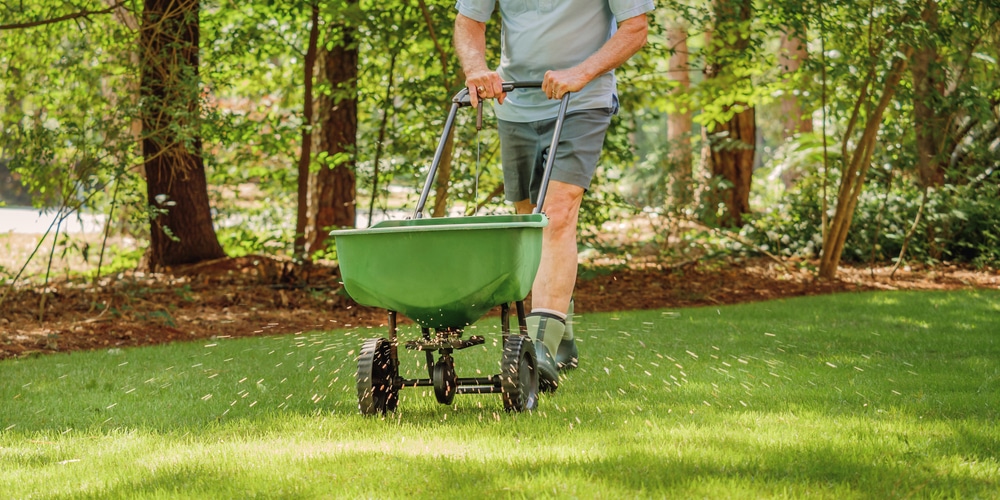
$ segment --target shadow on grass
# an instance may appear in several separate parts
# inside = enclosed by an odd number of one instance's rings
[[[869,454],[850,456],[851,451],[821,444],[804,444],[766,451],[739,441],[716,438],[702,443],[709,452],[688,449],[680,450],[666,443],[658,449],[613,452],[614,446],[600,454],[552,460],[526,453],[518,456],[488,458],[451,456],[445,451],[418,456],[408,452],[345,451],[320,444],[306,456],[290,459],[295,466],[280,465],[275,469],[231,465],[221,468],[206,458],[198,461],[161,466],[139,478],[113,481],[105,488],[87,493],[103,497],[128,497],[169,493],[251,495],[263,492],[288,498],[339,497],[425,497],[431,495],[454,497],[541,496],[572,497],[598,497],[607,496],[644,497],[667,495],[710,494],[728,496],[739,490],[744,496],[775,495],[861,496],[871,498],[909,497],[929,491],[961,496],[993,496],[999,487],[997,479],[942,472],[942,465],[926,457]],[[512,447],[514,452],[523,452],[523,447]]]

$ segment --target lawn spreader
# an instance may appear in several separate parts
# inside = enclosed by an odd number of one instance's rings
[[[333,231],[342,280],[347,293],[359,304],[388,310],[388,337],[365,339],[358,358],[357,389],[360,413],[370,416],[396,410],[401,388],[432,386],[438,403],[450,405],[456,394],[500,394],[505,410],[519,412],[537,408],[540,387],[535,350],[527,331],[524,301],[530,291],[541,257],[542,231],[549,219],[541,212],[570,95],[563,96],[541,183],[537,206],[531,214],[422,218],[423,210],[459,108],[471,106],[467,88],[453,96],[452,105],[423,189],[411,218],[383,221],[369,228]],[[455,369],[454,351],[486,343],[483,335],[463,336],[465,328],[499,305],[503,350],[498,375],[459,378]],[[428,378],[404,379],[399,373],[397,314],[402,314],[420,326],[422,337],[402,343],[405,348],[425,352]],[[541,82],[504,82],[504,92],[541,87]],[[519,328],[514,333],[510,327],[510,312],[512,304]],[[477,127],[482,127],[482,104],[478,109]]]

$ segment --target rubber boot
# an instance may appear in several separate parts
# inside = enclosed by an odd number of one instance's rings
[[[540,387],[544,391],[554,391],[558,385],[558,368],[552,353],[557,351],[565,329],[565,323],[558,317],[544,313],[531,313],[526,318],[529,335],[535,346]]]
[[[572,330],[573,321],[574,301],[571,299],[565,322],[565,329],[557,350],[555,359],[558,370],[570,369],[578,368],[578,351]]]

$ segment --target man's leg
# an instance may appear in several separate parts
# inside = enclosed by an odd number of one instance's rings
[[[549,223],[543,232],[542,252],[539,269],[532,287],[532,310],[528,317],[528,332],[534,342],[542,387],[551,389],[558,385],[558,369],[577,367],[577,350],[567,316],[577,275],[577,224],[582,197],[595,172],[607,128],[614,110],[610,108],[579,111],[566,116],[542,211],[549,217]],[[536,198],[541,188],[544,167],[556,119],[522,124],[499,121],[506,195],[519,213],[530,213],[534,207],[528,198]]]
[[[566,330],[567,313],[577,277],[577,226],[579,210],[584,192],[582,187],[557,181],[550,181],[543,209],[549,220],[549,224],[543,231],[543,238],[541,259],[532,290],[532,313],[529,318],[529,331],[536,342],[536,353],[539,359],[539,370],[543,383],[553,387],[558,384],[558,358],[564,358],[564,364],[576,366],[576,352],[574,339],[563,340]],[[514,203],[518,213],[530,213],[534,207],[527,199]],[[562,345],[563,356],[557,356]]]
[[[584,192],[582,187],[553,180],[549,185],[546,197],[544,201],[543,211],[549,219],[549,224],[543,231],[542,254],[538,272],[532,287],[532,309],[544,309],[558,312],[565,315],[575,286],[577,274],[577,227],[579,211]],[[535,206],[527,200],[515,203],[518,213],[530,213]]]

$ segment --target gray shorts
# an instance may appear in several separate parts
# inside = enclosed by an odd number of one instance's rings
[[[500,120],[498,124],[506,199],[515,202],[530,198],[536,204],[556,120],[556,118],[533,122],[511,122]],[[571,112],[566,115],[561,133],[551,179],[588,189],[596,168],[614,109],[588,109]]]

